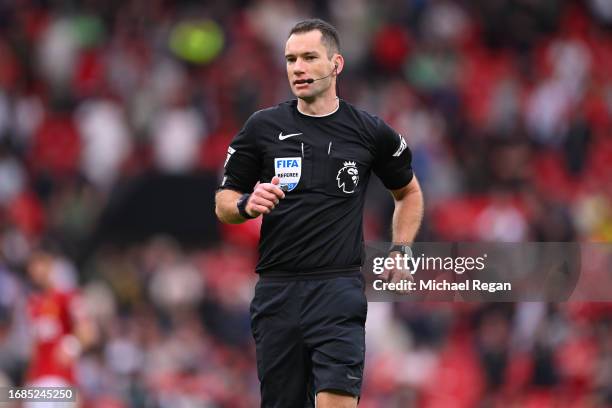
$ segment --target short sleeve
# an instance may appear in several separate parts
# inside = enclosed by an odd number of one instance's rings
[[[383,121],[379,119],[376,129],[376,156],[374,164],[374,172],[381,180],[387,189],[393,190],[401,188],[407,185],[413,179],[412,160],[412,154],[403,136],[396,132]]]
[[[260,177],[261,167],[261,158],[256,140],[255,121],[255,113],[247,121],[244,126],[234,138],[229,146],[224,166],[224,175],[219,189],[230,189],[242,192],[251,192]]]

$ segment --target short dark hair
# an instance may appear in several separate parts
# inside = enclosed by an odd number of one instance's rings
[[[340,50],[340,42],[338,33],[335,27],[329,23],[316,17],[315,19],[308,19],[297,23],[290,31],[289,36],[296,34],[305,33],[316,30],[320,31],[322,35],[322,41],[328,51],[328,56],[331,57],[333,53],[338,53]]]

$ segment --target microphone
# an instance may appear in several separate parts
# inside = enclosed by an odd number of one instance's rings
[[[329,77],[333,74],[334,71],[332,71],[329,75],[315,79],[310,78],[303,81],[306,83],[310,84],[316,82],[314,81],[319,81],[325,79]]]
[[[315,81],[319,81],[325,79],[329,77],[337,70],[338,66],[336,65],[335,64],[335,68],[326,76],[319,78],[314,79],[310,78],[302,81],[305,83],[311,84],[315,82]]]

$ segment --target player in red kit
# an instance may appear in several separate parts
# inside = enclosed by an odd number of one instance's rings
[[[75,364],[84,346],[90,345],[94,340],[96,332],[92,322],[88,319],[76,290],[62,290],[58,289],[56,272],[57,258],[52,254],[45,251],[38,251],[31,256],[27,267],[30,278],[35,288],[28,301],[28,312],[33,340],[33,350],[27,375],[27,385],[34,387],[64,387],[76,385],[74,370]]]

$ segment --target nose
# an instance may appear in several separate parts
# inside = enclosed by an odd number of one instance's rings
[[[293,71],[295,75],[298,75],[304,73],[303,64],[301,58],[299,58],[294,62],[293,67]]]

